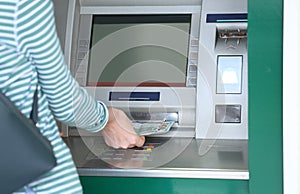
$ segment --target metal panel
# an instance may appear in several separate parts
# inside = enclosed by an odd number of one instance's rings
[[[246,140],[196,140],[192,137],[181,138],[167,137],[154,137],[148,138],[146,143],[142,148],[128,149],[114,149],[107,147],[101,137],[69,137],[65,139],[72,152],[78,171],[81,176],[101,176],[124,177],[153,177],[186,178],[232,179],[249,180],[248,167],[248,148]]]
[[[165,1],[157,0],[150,0],[152,1],[146,0],[111,0],[107,1],[95,0],[81,0],[81,6],[149,6],[153,5],[160,6],[181,5],[183,4],[183,0],[163,0]],[[202,0],[185,0],[184,3],[184,4],[189,5],[200,5]]]
[[[242,1],[228,0],[224,1],[220,0],[205,0],[202,5],[199,48],[199,60],[197,82],[196,118],[196,138],[219,139],[248,139],[248,68],[247,45],[247,22],[244,21],[247,11],[247,0]],[[238,65],[242,66],[237,70],[241,72],[235,74],[240,74],[240,84],[227,84],[221,83],[217,77],[219,73],[218,66],[218,56],[225,57],[240,56],[241,60]],[[229,105],[232,104],[241,104],[241,123],[216,123],[215,105]],[[222,19],[223,22],[207,23],[207,15],[216,14],[217,18]],[[228,85],[240,85],[237,89],[233,88],[227,93],[224,89],[228,90]],[[231,19],[225,22],[224,19]]]

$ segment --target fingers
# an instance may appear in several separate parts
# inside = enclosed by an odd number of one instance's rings
[[[131,135],[127,135],[124,139],[117,143],[118,144],[113,147],[116,148],[124,148],[122,149],[132,148],[137,146],[138,147],[142,147],[144,145],[145,141],[145,137],[143,136],[141,137],[134,134],[129,134]]]
[[[130,140],[125,139],[121,140],[117,140],[108,136],[104,136],[105,143],[109,146],[114,148],[116,149],[120,148],[124,149],[136,147],[141,147],[143,146],[145,142],[145,138],[144,136],[140,137],[138,136],[134,137],[134,139],[130,141]]]
[[[132,124],[124,112],[118,109],[113,108],[109,108],[109,118],[108,122],[106,126],[103,130],[103,136],[105,141],[107,145],[112,147],[115,148],[131,148],[136,146],[139,147],[143,146],[145,142],[145,137],[141,137],[137,135],[132,127]]]
[[[116,148],[122,148],[126,149],[127,148],[131,148],[136,146],[140,147],[144,145],[145,141],[145,137],[141,136],[143,137],[138,136],[133,129],[131,130],[123,128],[118,125],[116,125],[108,124],[102,131],[102,133],[106,144],[111,147]]]
[[[143,136],[135,136],[135,138],[133,142],[126,147],[126,146],[125,144],[125,148],[142,147],[144,145],[145,141],[145,137]],[[123,146],[122,148],[124,148]]]

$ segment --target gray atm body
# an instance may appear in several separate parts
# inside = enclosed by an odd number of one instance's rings
[[[123,109],[132,119],[151,120],[163,120],[167,118],[175,121],[175,125],[169,133],[148,138],[145,149],[152,148],[151,154],[140,155],[131,150],[113,150],[109,148],[94,135],[75,128],[62,125],[62,130],[66,141],[70,147],[80,174],[97,176],[174,177],[205,178],[238,179],[248,179],[248,156],[247,151],[248,127],[247,44],[247,1],[224,0],[188,0],[183,3],[179,0],[161,1],[155,0],[151,1],[145,0],[139,2],[131,0],[122,1],[112,0],[108,1],[86,0],[62,1],[54,0],[56,15],[59,19],[58,32],[62,44],[66,62],[79,84],[98,100],[102,101],[107,105]],[[178,79],[181,85],[163,87],[135,86],[98,86],[89,84],[89,65],[93,48],[91,44],[93,29],[93,19],[95,15],[109,16],[113,15],[121,18],[127,15],[150,15],[176,16],[187,15],[191,18],[189,28],[188,41],[184,55],[187,59],[183,78]],[[130,49],[115,41],[117,37],[109,36],[104,41],[111,39],[112,43],[99,44],[97,48],[106,54],[99,53],[97,60],[110,62],[120,53]],[[155,46],[166,47],[179,53],[182,52],[176,41],[166,41],[158,36],[153,36],[157,38],[149,41]],[[126,94],[136,93],[138,97],[130,95],[125,97],[132,99],[115,100],[112,96],[119,93]],[[139,39],[139,42],[132,41],[130,48],[150,43]],[[170,66],[168,73],[176,74],[176,68]],[[144,158],[142,163],[136,163],[137,155]],[[159,98],[152,99],[147,94],[156,94]],[[167,34],[171,28],[163,28],[163,34]],[[140,100],[140,94],[144,97],[151,100]],[[159,68],[148,69],[160,72]],[[125,158],[119,157],[122,153]],[[106,156],[119,156],[110,158]],[[127,173],[123,173],[125,167]]]
[[[163,115],[169,113],[178,115],[175,127],[193,128],[193,130],[182,129],[180,135],[193,136],[197,138],[220,139],[247,139],[248,131],[247,98],[248,94],[247,81],[247,21],[239,16],[247,13],[247,2],[230,0],[224,1],[214,0],[210,1],[190,0],[183,5],[180,1],[163,2],[155,1],[142,1],[138,3],[129,1],[70,1],[63,6],[57,6],[58,9],[68,9],[68,13],[57,10],[60,18],[59,22],[67,21],[66,25],[58,24],[58,31],[61,38],[66,61],[77,81],[84,87],[98,100],[104,101],[109,106],[117,107],[129,112],[145,112],[152,115]],[[162,14],[191,14],[191,22],[187,57],[188,61],[184,87],[179,87],[104,87],[87,86],[88,66],[90,57],[92,26],[93,15],[133,15],[137,14],[157,15]],[[159,101],[109,101],[110,92],[159,92],[160,97]],[[122,48],[116,40],[110,47],[103,46],[103,60],[110,60],[129,47]],[[165,41],[161,46],[179,50]],[[215,17],[219,17],[218,21],[206,21],[209,16],[211,20]],[[136,41],[131,47],[146,43]],[[66,128],[64,134],[69,134]],[[152,44],[158,44],[158,40]],[[156,116],[149,116],[155,119]]]

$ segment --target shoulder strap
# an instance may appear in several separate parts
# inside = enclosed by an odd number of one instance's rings
[[[32,110],[30,114],[30,119],[36,124],[38,121],[38,89],[36,88],[33,99],[33,103]]]

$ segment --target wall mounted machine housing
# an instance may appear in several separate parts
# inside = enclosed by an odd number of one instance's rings
[[[149,137],[144,147],[140,150],[112,150],[99,140],[98,136],[73,127],[61,126],[66,141],[70,147],[80,174],[85,175],[110,176],[124,176],[124,170],[131,176],[148,176],[171,177],[179,176],[197,178],[213,178],[248,179],[248,157],[247,150],[248,128],[247,26],[247,1],[221,0],[190,0],[183,2],[176,0],[159,1],[155,0],[127,1],[113,0],[107,1],[89,0],[54,1],[58,25],[58,33],[62,44],[66,62],[78,83],[97,99],[110,106],[124,110],[132,120],[144,122],[170,120],[176,122],[168,134]],[[82,149],[86,154],[83,158]]]

